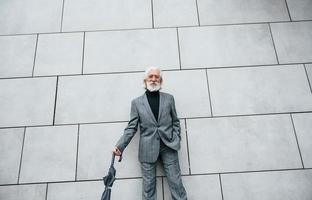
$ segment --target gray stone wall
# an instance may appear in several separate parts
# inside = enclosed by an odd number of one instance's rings
[[[144,92],[142,81],[145,68],[149,66],[160,66],[163,70],[164,83],[162,90],[174,95],[182,129],[182,147],[179,153],[183,180],[190,200],[312,200],[312,192],[312,0],[306,0],[121,0],[30,0],[26,1],[12,0],[0,0],[0,200],[69,200],[74,199],[99,200],[104,187],[101,179],[106,173],[110,163],[111,149],[123,132],[129,118],[130,101]],[[139,132],[124,152],[124,161],[116,164],[118,178],[114,186],[112,200],[141,200],[141,174],[137,156]],[[157,173],[157,194],[159,200],[171,200],[169,187],[160,164]]]

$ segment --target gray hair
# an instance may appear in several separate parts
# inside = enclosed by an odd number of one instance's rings
[[[160,73],[160,83],[162,84],[163,79],[162,76],[162,72],[160,68],[159,67],[155,67],[151,66],[153,67],[149,67],[145,70],[143,82],[143,86],[146,90],[146,85],[145,81],[148,77],[148,75],[150,72],[150,71],[154,70],[158,70]]]
[[[148,67],[145,71],[144,78],[143,82],[146,82],[144,81],[148,78],[148,74],[151,72],[149,71],[156,70],[160,72],[160,82],[162,82],[162,72],[160,68],[159,67],[155,67],[151,66],[153,67]]]

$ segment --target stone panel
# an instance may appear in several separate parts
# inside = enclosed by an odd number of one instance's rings
[[[94,32],[86,33],[84,68],[84,73],[99,73],[116,72],[139,71],[143,71],[150,66],[160,66],[163,70],[168,69],[179,69],[179,59],[178,48],[177,33],[176,29],[149,29],[145,30],[116,31]]]
[[[36,40],[36,35],[25,35],[23,36],[0,36],[0,58],[1,62],[0,69],[0,78],[13,77],[21,77],[32,76],[33,65],[34,59]]]
[[[267,115],[263,116],[258,116],[236,117],[191,119],[187,120],[187,127],[189,139],[189,146],[191,174],[232,172],[245,171],[270,170],[298,168],[302,167],[301,161],[291,120],[289,115]]]
[[[56,88],[56,77],[49,77],[47,78],[34,78],[12,79],[6,79],[0,80],[0,127],[24,126],[39,125],[52,125],[53,121],[54,108]]]
[[[152,28],[152,19],[151,2],[144,0],[122,0],[118,1],[102,0],[94,0],[90,1],[80,0],[66,0],[64,6],[63,31],[72,31],[95,30],[119,29],[148,28]]]
[[[286,5],[284,0],[251,0],[247,1],[243,0],[234,1],[228,0],[221,0],[217,1],[211,0],[198,0],[199,13],[201,25],[221,24],[242,23],[270,22],[283,21],[289,21],[289,18]]]
[[[154,23],[155,27],[167,27],[188,26],[194,26],[198,25],[198,19],[197,14],[196,1],[194,0],[173,0],[169,1],[163,0],[154,0],[153,3],[153,15]]]
[[[302,111],[312,111],[312,97],[304,68],[302,65],[286,65],[284,66],[270,66],[256,67],[208,70],[208,76],[213,114],[214,116],[235,115],[271,113],[295,112]]]
[[[298,140],[298,142],[300,149],[304,165],[305,168],[311,168],[312,166],[312,117],[312,113],[303,113],[301,114],[294,114],[293,117],[294,124]]]
[[[3,200],[45,200],[46,192],[46,184],[32,184],[30,185],[20,185],[4,186],[0,186],[0,199]]]
[[[254,173],[232,174],[221,175],[222,179],[222,183],[224,199],[231,200],[272,200],[270,199],[279,200],[310,200],[312,196],[312,170],[295,170],[293,171],[287,171],[265,172]]]
[[[287,0],[287,2],[292,20],[311,20],[312,18],[312,11],[311,13],[312,7],[312,1],[310,0]]]
[[[49,75],[78,74],[82,73],[82,63],[83,41],[83,33],[66,33],[64,34],[43,34],[39,35],[38,42],[36,57],[34,72],[34,75],[38,76],[43,75]]]
[[[24,148],[21,168],[20,183],[43,182],[66,181],[75,180],[76,163],[77,145],[77,139],[78,125],[73,125],[71,126],[63,126],[41,127],[26,128]]]
[[[179,117],[183,118],[192,117],[206,117],[211,116],[211,114],[208,90],[206,74],[205,70],[185,70],[181,71],[167,71],[163,73],[163,87],[164,91],[174,95],[177,112]]]
[[[114,74],[62,77],[59,78],[56,113],[56,124],[73,123],[125,121],[129,120],[130,105],[131,100],[141,95],[146,91],[143,88],[143,73],[132,73],[130,74]],[[205,73],[204,71],[175,72],[168,72],[164,73],[164,83],[162,91],[171,93],[175,98],[178,115],[181,118],[187,117],[210,116],[209,98]],[[175,88],[185,82],[183,90],[178,90]],[[186,98],[184,97],[185,93],[192,94]],[[192,80],[186,83],[185,79]],[[197,89],[193,90],[195,86]]]
[[[30,0],[26,1],[14,0],[2,0],[0,8],[0,34],[16,34],[35,33],[52,32],[56,32],[60,31],[61,26],[62,8],[62,0],[57,0],[53,1],[49,0]]]
[[[274,41],[279,61],[279,63],[283,64],[292,63],[299,63],[312,62],[312,22],[308,21],[304,22],[280,23],[275,23],[271,24],[271,27]]]
[[[144,93],[143,84],[143,74],[136,73],[134,74],[118,74],[96,75],[74,76],[59,77],[56,112],[56,118],[55,120],[56,124],[96,122],[128,121],[131,103],[131,100]]]
[[[18,177],[20,161],[22,150],[23,137],[24,129],[22,128],[18,128],[14,129],[0,129],[0,161],[1,159],[0,166],[0,184],[16,184],[18,181]]]
[[[179,35],[181,58],[181,64],[183,69],[190,68],[204,68],[234,66],[259,65],[270,64],[276,64],[277,62],[270,32],[268,25],[262,24],[254,24],[252,25],[242,25],[220,26],[195,27],[179,28]]]

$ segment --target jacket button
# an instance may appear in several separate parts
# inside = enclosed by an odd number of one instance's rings
[[[159,136],[158,138],[157,136],[157,140],[160,140]]]

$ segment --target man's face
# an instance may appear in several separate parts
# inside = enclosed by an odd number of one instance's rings
[[[148,75],[145,81],[147,88],[151,91],[155,91],[160,89],[161,80],[160,76],[160,72],[157,70],[151,70],[148,74]]]
[[[157,70],[151,70],[148,74],[147,81],[148,83],[153,84],[158,84],[156,83],[160,84],[160,72]]]

